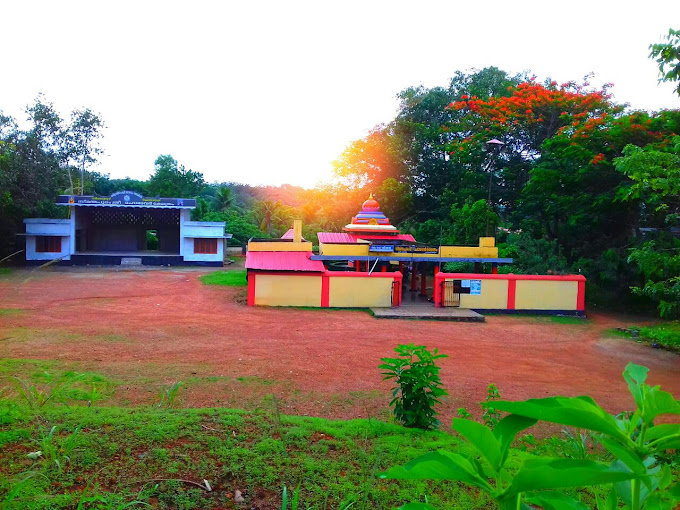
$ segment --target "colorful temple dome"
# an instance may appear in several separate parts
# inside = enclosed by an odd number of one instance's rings
[[[367,200],[363,203],[361,211],[353,218],[351,223],[345,226],[343,230],[351,232],[375,232],[396,233],[400,232],[396,228],[390,224],[389,220],[380,210],[379,203],[375,200],[371,194]]]

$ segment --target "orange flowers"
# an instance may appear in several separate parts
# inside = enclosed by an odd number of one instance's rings
[[[590,163],[594,165],[597,165],[605,159],[605,158],[604,154],[600,153],[593,157],[593,158]]]

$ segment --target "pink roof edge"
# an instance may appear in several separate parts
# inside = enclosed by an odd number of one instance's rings
[[[401,241],[416,242],[414,238],[411,234],[397,234],[393,235],[379,234],[364,234],[325,232],[318,232],[318,238],[320,243],[340,244],[356,244],[360,240],[394,240]]]
[[[259,252],[247,251],[245,269],[283,271],[325,272],[324,262],[311,260],[312,252]]]

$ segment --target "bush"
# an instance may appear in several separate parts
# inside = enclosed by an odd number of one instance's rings
[[[423,346],[416,346],[412,343],[407,345],[399,344],[394,351],[400,356],[396,358],[380,358],[384,363],[378,366],[385,371],[383,380],[394,379],[396,384],[393,390],[393,398],[389,405],[394,406],[394,417],[406,427],[425,429],[432,429],[439,426],[439,422],[436,417],[435,404],[440,403],[439,398],[448,394],[442,387],[439,375],[440,368],[436,365],[435,360],[448,356],[443,354],[439,354],[436,348],[432,354]]]
[[[656,346],[661,346],[670,349],[680,351],[680,322],[676,321],[672,322],[639,328],[639,330],[640,337],[649,341]],[[630,328],[633,329],[638,329],[638,328]]]

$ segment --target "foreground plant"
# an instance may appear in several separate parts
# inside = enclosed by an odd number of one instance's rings
[[[436,417],[435,404],[440,403],[440,398],[448,394],[443,388],[439,374],[440,369],[436,364],[437,359],[449,357],[443,354],[439,354],[436,348],[432,354],[423,346],[416,346],[412,343],[407,345],[399,344],[394,350],[400,356],[396,358],[380,358],[384,363],[378,366],[383,370],[383,380],[394,380],[393,398],[389,405],[394,406],[394,416],[403,426],[424,429],[432,429],[437,427],[440,422]]]
[[[383,474],[383,478],[455,480],[475,486],[489,493],[501,509],[528,508],[523,501],[546,508],[587,509],[586,505],[553,490],[563,488],[577,488],[595,485],[613,485],[607,500],[597,499],[598,510],[614,510],[619,508],[619,500],[630,510],[653,509],[672,510],[680,500],[680,484],[673,481],[670,467],[657,462],[656,456],[666,450],[680,448],[680,424],[654,425],[654,419],[662,414],[680,414],[680,404],[671,394],[645,384],[648,369],[631,363],[625,368],[624,375],[638,408],[629,416],[616,417],[606,412],[590,397],[555,397],[518,402],[495,401],[482,404],[497,410],[513,413],[501,420],[494,429],[466,419],[453,419],[453,428],[475,448],[477,455],[463,455],[440,451],[429,453],[403,466],[392,468]],[[616,458],[609,464],[584,459],[542,458],[527,458],[514,475],[508,472],[505,465],[510,447],[519,432],[535,424],[540,420],[590,430],[597,433],[592,437]],[[413,502],[404,508],[413,509],[433,508]],[[486,462],[480,464],[478,456]]]

